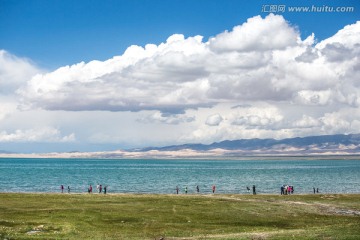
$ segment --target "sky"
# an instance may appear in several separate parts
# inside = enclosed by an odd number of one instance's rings
[[[256,1],[182,0],[159,1],[149,0],[51,0],[0,0],[0,151],[24,153],[86,151],[103,151],[191,143],[207,144],[227,140],[258,138],[285,138],[315,135],[360,133],[360,2],[333,0],[260,0]]]

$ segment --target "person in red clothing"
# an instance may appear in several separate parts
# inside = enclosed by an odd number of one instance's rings
[[[212,192],[215,193],[216,187],[214,184],[212,187]]]

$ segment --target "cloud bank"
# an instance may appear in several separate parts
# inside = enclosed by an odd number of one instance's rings
[[[36,75],[18,92],[23,98],[23,103],[50,110],[82,111],[87,110],[124,111],[157,110],[164,112],[181,112],[186,109],[212,106],[221,102],[246,101],[290,101],[308,105],[324,105],[336,102],[356,106],[360,104],[358,84],[355,79],[359,79],[360,29],[360,22],[348,26],[340,31],[334,36],[315,45],[314,34],[302,41],[298,31],[281,16],[270,14],[265,19],[258,16],[251,18],[245,23],[211,38],[205,42],[201,36],[185,38],[182,34],[175,34],[159,45],[148,44],[144,47],[132,46],[127,49],[124,54],[102,62],[95,61],[62,67],[50,73]]]

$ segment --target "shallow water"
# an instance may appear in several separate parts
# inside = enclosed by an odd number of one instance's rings
[[[10,159],[2,158],[0,162],[0,192],[60,192],[60,185],[64,185],[66,192],[69,185],[72,192],[86,192],[91,183],[95,192],[97,184],[108,185],[108,192],[125,193],[175,193],[175,187],[179,186],[181,194],[188,186],[188,193],[195,193],[197,185],[200,189],[200,193],[210,193],[212,185],[216,185],[216,193],[247,193],[246,186],[251,188],[254,184],[258,193],[280,193],[280,186],[284,184],[294,185],[295,193],[312,193],[314,187],[319,189],[321,193],[360,193],[360,160],[217,160],[108,160],[86,159]]]

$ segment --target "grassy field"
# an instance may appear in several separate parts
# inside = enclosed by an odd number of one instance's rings
[[[148,195],[113,194],[104,195],[94,194],[32,194],[0,193],[0,239],[173,239],[360,239],[360,194],[342,195],[296,195],[288,196],[266,195]]]

